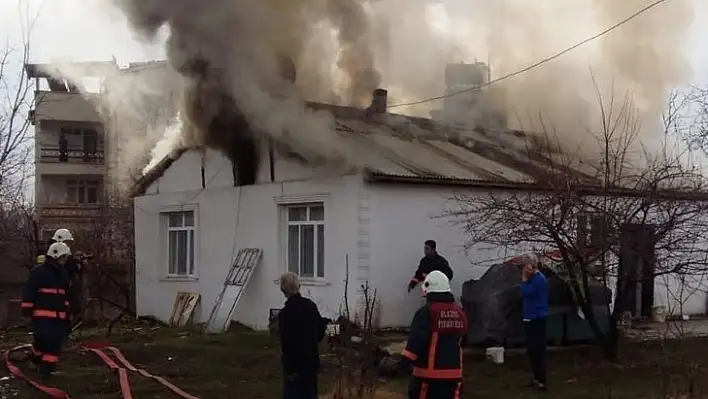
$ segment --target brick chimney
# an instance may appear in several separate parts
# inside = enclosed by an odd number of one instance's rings
[[[383,114],[387,113],[387,90],[379,88],[373,91],[373,95],[370,107],[369,106],[369,111],[374,114]]]

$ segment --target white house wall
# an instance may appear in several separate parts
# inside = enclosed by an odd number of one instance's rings
[[[452,290],[456,297],[460,297],[462,284],[469,279],[481,277],[487,269],[491,261],[504,259],[518,255],[521,251],[510,248],[500,248],[489,250],[478,250],[466,251],[464,247],[467,237],[460,227],[452,224],[450,219],[440,218],[444,211],[455,204],[450,200],[456,190],[433,186],[371,185],[366,187],[369,191],[370,213],[368,235],[371,245],[371,269],[370,280],[373,287],[377,288],[381,304],[381,325],[386,326],[404,326],[409,324],[415,310],[424,303],[418,286],[412,293],[407,293],[407,286],[423,255],[424,241],[431,239],[436,241],[438,252],[448,260],[453,270]]]
[[[456,297],[460,297],[462,284],[469,279],[481,277],[490,265],[531,250],[531,247],[520,248],[510,247],[465,250],[464,245],[468,237],[460,226],[454,226],[449,218],[440,218],[446,209],[455,208],[455,203],[451,199],[457,189],[432,186],[382,185],[366,185],[360,196],[360,210],[360,230],[359,235],[361,264],[369,265],[368,279],[373,287],[378,289],[377,297],[381,300],[380,321],[382,326],[399,326],[409,324],[414,311],[423,303],[419,289],[407,294],[407,285],[423,255],[423,242],[428,239],[436,240],[438,247],[438,252],[448,260],[454,272],[452,288]],[[683,282],[675,276],[661,276],[655,279],[655,305],[664,305],[672,314],[704,314],[706,310],[706,298],[707,276],[686,278]],[[466,189],[468,195],[487,195],[474,189]]]
[[[196,321],[203,322],[207,319],[235,254],[241,248],[253,247],[264,249],[262,261],[251,280],[234,315],[234,319],[252,327],[263,329],[267,327],[269,309],[282,307],[283,301],[277,280],[285,268],[284,251],[281,251],[281,204],[320,201],[325,204],[325,279],[318,281],[303,281],[302,293],[314,299],[324,316],[336,316],[343,298],[344,263],[347,256],[354,259],[357,253],[357,211],[356,200],[361,184],[361,178],[354,176],[257,184],[243,187],[233,187],[231,164],[216,152],[208,152],[205,161],[206,190],[201,188],[201,173],[202,157],[200,151],[191,151],[184,154],[148,189],[149,194],[135,199],[136,281],[137,314],[152,315],[165,321],[170,318],[175,297],[179,291],[199,292],[203,297],[196,313]],[[166,247],[160,212],[194,208],[196,216],[196,279],[166,279]],[[298,164],[283,160],[278,164],[292,176],[298,171]]]

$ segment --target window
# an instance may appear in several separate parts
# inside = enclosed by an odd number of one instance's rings
[[[287,227],[286,237],[287,247],[287,270],[293,272],[302,277],[311,278],[324,278],[324,207],[322,203],[286,207]]]
[[[194,211],[185,211],[183,212],[172,212],[163,214],[167,222],[168,276],[195,276],[195,234]]]
[[[67,179],[67,197],[69,203],[82,204],[97,204],[99,197],[99,180]]]
[[[585,248],[599,249],[606,245],[608,231],[608,227],[606,223],[606,219],[602,214],[592,213],[582,213],[577,216],[577,225],[578,245]]]

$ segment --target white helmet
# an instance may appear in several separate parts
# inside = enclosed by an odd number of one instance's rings
[[[422,285],[422,291],[424,296],[430,293],[442,293],[451,292],[450,284],[449,280],[446,275],[442,271],[435,270],[427,274]]]
[[[52,244],[49,248],[47,252],[47,256],[52,257],[50,258],[57,259],[61,257],[61,256],[70,255],[71,251],[69,247],[64,243],[60,242],[57,242]]]
[[[71,233],[68,229],[62,228],[60,228],[54,232],[52,239],[53,240],[57,242],[73,241],[74,239]]]

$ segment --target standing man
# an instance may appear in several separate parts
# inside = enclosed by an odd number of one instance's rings
[[[410,334],[406,348],[402,351],[402,356],[413,364],[413,375],[409,387],[409,399],[458,399],[462,388],[463,366],[461,345],[467,330],[467,321],[464,312],[456,303],[450,289],[449,279],[442,271],[434,270],[427,275],[423,283],[422,291],[427,303],[417,311],[412,321]]]
[[[546,277],[539,269],[539,260],[535,254],[530,254],[525,257],[522,269],[521,283],[522,301],[522,311],[525,328],[527,352],[530,360],[533,377],[531,387],[543,391],[547,390],[546,371],[546,318],[548,314],[548,283]]]
[[[424,244],[424,256],[421,260],[413,278],[409,281],[408,292],[409,292],[416,287],[416,285],[423,281],[429,273],[435,270],[441,271],[446,276],[448,280],[452,280],[453,276],[453,272],[449,265],[448,261],[436,252],[436,242],[433,240],[427,240]]]
[[[70,297],[70,280],[64,267],[71,252],[68,246],[63,243],[54,243],[48,248],[46,262],[33,268],[28,279],[23,288],[23,300],[21,305],[24,316],[31,317],[31,323],[34,339],[32,350],[31,360],[38,368],[43,378],[48,378],[54,370],[59,359],[63,340],[67,337],[69,328],[69,304],[75,299]]]
[[[319,344],[325,336],[326,325],[315,304],[309,299],[302,297],[299,291],[300,287],[298,276],[293,273],[284,273],[280,279],[280,288],[286,299],[285,305],[278,315],[278,321],[282,352],[281,359],[285,377],[283,399],[318,399],[318,387],[317,376],[320,367],[319,350]]]
[[[59,162],[65,163],[68,162],[68,142],[66,138],[65,134],[62,130],[60,133],[58,144],[59,148]]]

